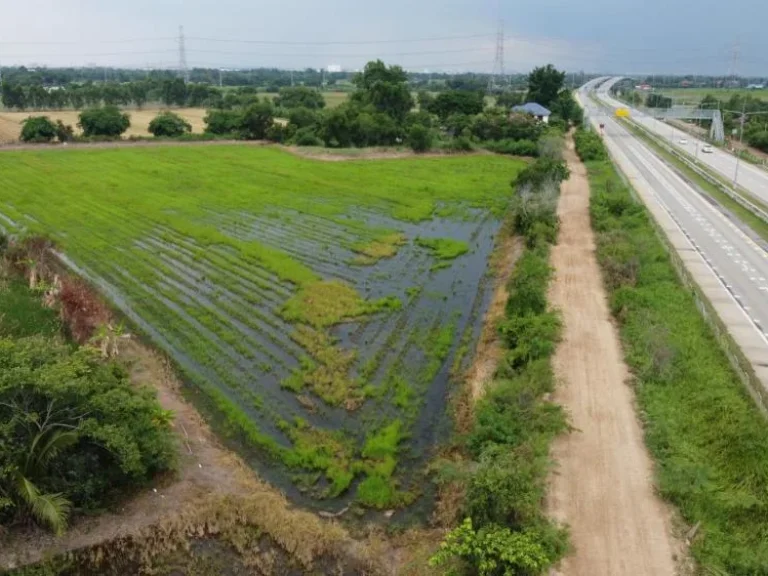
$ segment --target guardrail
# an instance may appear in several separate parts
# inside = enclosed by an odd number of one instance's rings
[[[635,128],[642,132],[653,141],[686,165],[690,169],[711,184],[718,187],[721,191],[743,207],[748,210],[756,216],[768,222],[768,212],[747,199],[740,193],[736,190],[726,185],[718,178],[705,169],[696,161],[691,159],[689,154],[680,151],[663,140],[646,128],[637,123],[630,120],[625,120]]]

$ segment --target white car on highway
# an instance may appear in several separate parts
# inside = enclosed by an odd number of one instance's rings
[[[688,144],[688,140],[684,138],[682,138],[679,140],[679,144],[682,145],[686,145]]]
[[[713,153],[713,149],[712,145],[708,144],[705,144],[702,148],[702,152],[705,153]]]

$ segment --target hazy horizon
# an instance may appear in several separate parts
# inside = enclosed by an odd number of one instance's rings
[[[411,70],[489,72],[493,69],[499,8],[496,0],[458,0],[447,5],[433,0],[394,0],[373,5],[344,0],[322,3],[294,0],[260,6],[236,0],[221,0],[214,5],[194,0],[135,0],[129,10],[113,2],[90,0],[34,0],[6,7],[0,26],[0,65],[177,68],[179,26],[184,25],[188,66],[212,68],[322,68],[338,64],[346,70],[356,70],[375,57]],[[518,74],[550,61],[561,69],[623,73],[664,73],[757,76],[768,75],[763,55],[768,51],[768,38],[761,33],[761,23],[768,14],[768,6],[751,0],[749,21],[723,29],[722,23],[734,20],[735,10],[724,6],[707,7],[689,0],[671,3],[651,0],[642,8],[626,0],[597,0],[576,6],[557,0],[540,0],[526,4],[503,3],[501,10],[505,23],[505,71]]]

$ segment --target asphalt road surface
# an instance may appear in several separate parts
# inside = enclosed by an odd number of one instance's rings
[[[601,83],[599,79],[586,84],[580,91],[580,99],[594,125],[604,123],[604,138],[614,156],[624,156],[633,169],[635,188],[642,186],[650,198],[670,216],[687,240],[677,235],[680,240],[675,248],[698,269],[697,273],[710,277],[715,291],[725,300],[732,299],[737,305],[744,317],[722,318],[732,334],[738,332],[747,338],[737,339],[750,360],[764,374],[765,361],[768,357],[768,253],[749,238],[739,226],[680,177],[645,145],[615,120],[611,112],[598,107],[587,97],[587,93]],[[729,302],[725,302],[732,311],[737,309]]]
[[[702,153],[701,149],[707,143],[670,125],[646,115],[632,108],[632,119],[672,144],[677,148],[697,157],[701,161],[730,182],[736,177],[737,183],[764,203],[768,204],[768,172],[745,161],[738,161],[738,174],[736,167],[738,158],[713,146],[713,153]],[[609,96],[608,91],[621,77],[615,77],[610,79],[597,88],[597,93],[599,98],[611,107],[629,107]],[[688,144],[681,144],[680,139],[685,139]]]

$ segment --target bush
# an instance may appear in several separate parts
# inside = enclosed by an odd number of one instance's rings
[[[279,95],[274,102],[275,106],[286,108],[303,108],[313,110],[318,110],[324,108],[326,104],[322,94],[317,90],[312,88],[301,86],[289,87],[280,88]]]
[[[298,146],[323,146],[323,142],[316,133],[314,127],[308,126],[298,130],[292,139],[292,143]]]
[[[505,154],[519,156],[529,156],[534,157],[538,155],[538,147],[537,143],[529,140],[514,140],[507,139],[498,141],[492,141],[485,144],[486,149],[499,154]]]
[[[600,136],[592,130],[577,129],[574,135],[575,150],[583,162],[605,160],[608,158],[607,152]]]
[[[275,122],[266,132],[265,139],[271,142],[282,143],[286,140],[286,136],[284,127],[282,124]]]
[[[130,126],[130,115],[123,113],[115,106],[105,106],[100,108],[93,108],[85,110],[79,115],[79,119],[78,126],[82,129],[84,137],[97,136],[101,136],[115,138],[121,136]]]
[[[189,122],[188,122],[178,115],[170,111],[165,111],[158,114],[149,124],[149,132],[156,137],[178,137],[191,132],[192,128]]]
[[[205,130],[206,133],[221,135],[234,135],[239,131],[242,120],[242,112],[233,110],[215,110],[208,110],[204,120],[206,125]]]
[[[299,107],[290,110],[288,116],[289,123],[299,129],[314,126],[317,122],[319,117],[316,112],[308,108],[303,107]]]
[[[261,101],[249,105],[242,113],[239,131],[242,137],[247,140],[260,140],[265,138],[268,129],[273,125],[274,119],[274,109],[272,103],[268,101]]]
[[[20,139],[25,142],[40,143],[52,141],[57,136],[56,125],[46,116],[38,116],[36,117],[30,117],[22,121],[22,129]]]
[[[120,491],[141,486],[157,474],[174,466],[175,448],[170,426],[170,415],[161,408],[150,390],[133,385],[125,370],[115,364],[103,362],[91,348],[83,348],[75,351],[69,346],[40,336],[16,340],[0,339],[0,438],[0,494],[5,497],[5,507],[0,506],[0,524],[5,524],[17,515],[29,516],[61,533],[71,506],[88,511],[101,508]],[[36,416],[48,414],[45,420]]]
[[[558,185],[569,177],[570,173],[564,161],[550,158],[539,158],[518,173],[514,184],[518,189],[528,186],[534,189],[539,189],[549,181]]]
[[[57,120],[56,127],[56,136],[59,142],[66,142],[70,141],[74,139],[74,131],[72,125],[65,125],[61,120]]]
[[[412,149],[414,151],[418,153],[428,151],[432,146],[433,137],[430,129],[420,124],[416,124],[410,128],[408,135],[408,144]]]

